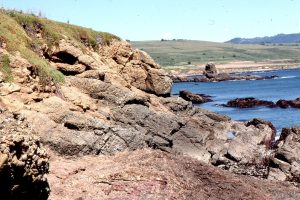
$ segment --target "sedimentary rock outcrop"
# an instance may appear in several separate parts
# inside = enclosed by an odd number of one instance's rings
[[[285,180],[294,181],[292,182],[300,183],[300,157],[299,153],[300,147],[300,127],[293,127],[291,128],[284,128],[279,139],[276,143],[274,156],[271,160],[269,178],[272,179],[284,181]]]

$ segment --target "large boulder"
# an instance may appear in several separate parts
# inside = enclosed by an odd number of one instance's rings
[[[216,67],[214,63],[208,63],[207,65],[206,63],[205,69],[203,74],[208,78],[213,78],[218,75],[218,72]]]

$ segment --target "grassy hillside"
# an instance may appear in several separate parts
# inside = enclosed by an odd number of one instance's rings
[[[202,64],[212,61],[216,63],[222,63],[222,64],[234,61],[253,61],[258,62],[268,60],[274,60],[289,59],[289,62],[300,62],[300,47],[296,44],[282,45],[284,44],[254,45],[244,45],[221,43],[199,41],[183,40],[178,40],[174,41],[148,41],[130,42],[135,47],[141,49],[147,52],[162,66],[190,66]]]
[[[7,51],[12,54],[20,52],[21,56],[29,61],[36,69],[41,77],[46,79],[50,77],[55,82],[63,82],[64,80],[63,75],[58,71],[50,66],[48,62],[38,54],[44,43],[50,47],[54,45],[58,45],[59,40],[66,37],[77,42],[82,48],[86,46],[96,48],[100,43],[106,45],[113,39],[120,39],[116,36],[105,32],[98,32],[91,29],[54,21],[28,14],[26,14],[14,11],[4,10],[0,10],[0,47],[4,44]],[[8,61],[5,62],[0,62],[2,69]]]

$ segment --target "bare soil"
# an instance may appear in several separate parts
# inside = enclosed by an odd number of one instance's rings
[[[169,154],[159,151],[145,149],[132,152],[126,152],[120,153],[114,156],[86,156],[78,158],[66,158],[54,155],[51,156],[51,162],[49,179],[51,190],[50,200],[66,200],[75,199],[79,200],[114,199],[130,200],[141,199],[175,199],[204,200],[208,199],[212,200],[243,199],[263,200],[282,199],[300,199],[300,189],[287,183],[272,182],[250,177],[234,175],[228,172],[187,157]]]

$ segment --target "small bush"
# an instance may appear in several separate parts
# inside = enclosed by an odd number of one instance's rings
[[[13,80],[12,70],[11,69],[9,56],[7,55],[3,55],[1,59],[1,71],[4,75],[4,81],[7,82],[12,82]]]

